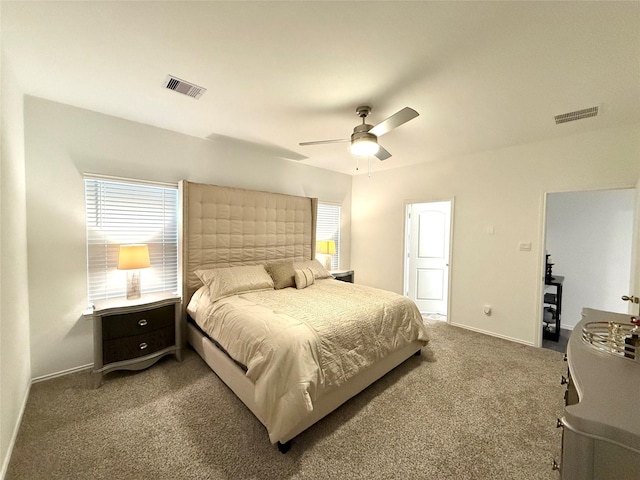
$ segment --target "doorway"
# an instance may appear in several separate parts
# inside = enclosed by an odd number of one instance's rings
[[[422,203],[410,203],[406,204],[405,233],[405,264],[404,287],[405,295],[415,302],[421,313],[427,318],[446,321],[448,316],[449,290],[449,278],[451,227],[452,201],[445,201]]]
[[[551,266],[545,266],[546,275],[543,290],[542,346],[562,351],[566,350],[566,342],[571,331],[580,320],[582,307],[587,307],[620,313],[626,313],[629,306],[621,299],[621,295],[631,295],[633,246],[633,232],[636,192],[633,188],[611,190],[547,193],[546,200],[544,249],[546,258]],[[551,309],[558,317],[558,332],[553,336],[546,335],[548,322],[545,314]],[[547,289],[556,282],[563,284],[560,296],[553,289],[550,295]],[[557,318],[553,317],[553,326]]]

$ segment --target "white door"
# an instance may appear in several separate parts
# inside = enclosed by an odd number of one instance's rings
[[[412,204],[407,205],[407,257],[405,283],[407,296],[413,300],[423,314],[436,313],[447,316],[449,264],[450,232],[451,214],[451,201],[426,203]]]
[[[630,293],[624,295],[640,297],[640,179],[636,185],[635,192],[636,196],[634,224],[632,246],[632,272],[630,284]],[[629,303],[629,308],[628,312],[634,315],[640,314],[640,309],[637,304]]]

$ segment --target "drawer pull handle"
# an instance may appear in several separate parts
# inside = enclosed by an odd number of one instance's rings
[[[148,348],[148,344],[145,342],[143,342],[139,344],[139,348],[140,350],[144,350],[144,349]]]
[[[146,326],[148,323],[146,319],[142,319],[138,321],[138,325],[141,326]]]

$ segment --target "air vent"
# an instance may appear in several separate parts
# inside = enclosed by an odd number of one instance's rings
[[[201,87],[172,76],[168,75],[165,80],[164,85],[165,88],[184,94],[193,98],[198,99],[206,92],[206,88]]]
[[[591,117],[597,116],[599,107],[595,106],[589,108],[567,113],[562,114],[554,116],[555,122],[556,124],[560,124],[578,120]]]

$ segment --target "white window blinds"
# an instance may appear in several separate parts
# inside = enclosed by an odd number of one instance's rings
[[[96,300],[126,296],[126,272],[117,269],[119,246],[123,244],[148,244],[151,267],[141,270],[141,281],[142,293],[165,291],[178,291],[178,276],[177,187],[91,178],[85,178],[87,245],[88,297],[90,305]]]
[[[341,205],[322,203],[318,203],[318,214],[316,232],[316,240],[333,240],[335,243],[335,249],[336,253],[331,257],[331,270],[338,270],[340,263],[340,234],[341,212]]]

